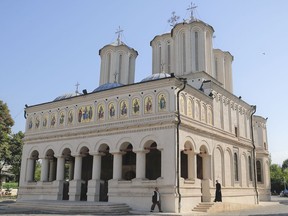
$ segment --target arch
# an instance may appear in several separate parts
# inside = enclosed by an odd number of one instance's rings
[[[180,146],[180,150],[186,150],[184,149],[188,150],[188,149],[192,151],[196,151],[196,146],[195,142],[191,136],[188,136],[184,138],[184,144]]]
[[[193,112],[194,112],[193,100],[190,96],[187,101],[187,116],[193,118],[194,118]]]
[[[201,153],[204,153],[210,155],[212,154],[208,144],[206,140],[202,140],[200,143],[198,151]]]
[[[59,155],[59,156],[63,155],[64,152],[67,152],[67,149],[69,149],[70,153],[73,152],[74,152],[73,146],[71,144],[65,143],[67,144],[62,145],[60,149],[59,150],[57,155]]]
[[[186,98],[184,94],[182,93],[180,93],[180,98],[179,102],[180,108],[180,113],[184,115],[186,115]]]
[[[76,151],[75,153],[80,155],[89,153],[89,152],[91,148],[89,144],[90,143],[85,142],[81,142],[76,148],[75,151]]]
[[[214,158],[214,174],[215,180],[218,180],[223,183],[224,181],[224,153],[222,147],[218,145],[215,149],[213,154]]]
[[[224,163],[225,177],[225,186],[232,186],[233,182],[234,182],[233,179],[233,174],[232,176],[233,170],[233,152],[228,146],[225,150],[224,154],[224,158],[225,164]]]
[[[144,149],[150,146],[153,142],[158,143],[157,146],[159,150],[160,145],[159,144],[160,140],[154,135],[148,135],[144,137],[143,137],[141,141],[140,140],[140,144],[139,149]]]
[[[241,174],[241,183],[242,187],[243,187],[247,186],[248,179],[247,172],[248,168],[247,170],[247,156],[244,151],[241,156],[241,172],[240,170]]]
[[[132,142],[133,143],[135,142],[129,137],[124,137],[120,139],[116,145],[115,150],[116,151],[121,151],[121,149],[126,149],[129,144],[130,144],[132,145],[132,149],[133,147]]]
[[[111,147],[111,144],[109,140],[107,139],[100,139],[95,145],[93,151],[96,152],[103,151],[103,146],[106,145],[109,147],[110,145]]]

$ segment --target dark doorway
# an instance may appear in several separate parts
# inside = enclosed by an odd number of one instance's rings
[[[101,176],[100,191],[100,195],[99,200],[102,201],[108,201],[108,180],[112,179],[113,177],[113,155],[109,153],[109,147],[107,147],[105,151],[101,152],[103,153],[106,154],[101,157]]]
[[[188,179],[188,155],[183,152],[185,151],[181,151],[181,177],[185,179]]]
[[[87,201],[87,194],[88,182],[91,178],[92,180],[92,173],[93,161],[93,157],[90,155],[88,155],[82,158],[82,169],[81,178],[83,181],[83,183],[81,185],[81,191],[80,200],[83,201]]]
[[[197,178],[199,179],[203,179],[203,159],[198,153],[197,155]]]
[[[150,180],[155,180],[160,177],[161,177],[161,152],[157,149],[157,145],[154,141],[147,149],[149,149],[149,151],[146,155],[146,178]]]

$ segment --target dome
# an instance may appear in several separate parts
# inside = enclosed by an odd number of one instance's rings
[[[74,97],[82,94],[80,93],[68,93],[61,95],[55,98],[53,101],[57,101],[69,98]]]
[[[95,92],[96,92],[110,89],[118,87],[123,86],[123,84],[117,83],[108,83],[104,84],[98,87],[94,90],[92,91]]]
[[[160,73],[153,74],[147,77],[140,81],[143,82],[148,81],[161,79],[164,78],[171,77],[171,75],[167,73],[162,73],[164,72]]]

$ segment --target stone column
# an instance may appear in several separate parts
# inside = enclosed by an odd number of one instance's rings
[[[122,155],[119,151],[119,153],[113,153],[113,179],[121,179],[122,177]]]
[[[93,156],[93,166],[92,175],[92,179],[100,179],[101,169],[101,155],[99,154],[97,154]]]
[[[29,183],[30,182],[34,180],[34,160],[32,158],[28,158],[27,164],[27,168],[26,179]]]
[[[87,200],[88,201],[98,202],[100,197],[100,187],[101,163],[101,154],[95,154],[93,157],[93,162],[92,175],[92,179],[88,181],[88,185]]]
[[[72,201],[80,201],[81,195],[81,186],[82,182],[81,178],[82,170],[82,157],[81,155],[77,155],[76,157],[75,155],[75,165],[74,174],[74,178],[71,182],[70,180],[69,191],[69,200]]]
[[[49,163],[49,159],[47,158],[43,158],[42,161],[41,176],[41,181],[43,182],[47,182],[48,180],[48,175]]]
[[[196,178],[197,174],[196,169],[197,171],[196,166],[197,162],[196,161],[196,154],[192,151],[188,151],[187,153],[188,161],[187,159],[188,165],[188,179],[191,180]]]
[[[145,155],[146,157],[146,152],[144,151],[137,151],[136,154],[136,178],[139,179],[144,179],[145,177],[146,164],[146,160]]]
[[[64,180],[64,174],[65,168],[64,170],[65,162],[65,158],[63,157],[58,157],[57,160],[57,169],[56,180]]]
[[[74,176],[74,180],[79,180],[81,179],[82,167],[82,157],[80,156],[76,156],[75,159],[75,163]]]

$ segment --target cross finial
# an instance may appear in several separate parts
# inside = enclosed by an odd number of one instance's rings
[[[168,23],[170,23],[170,26],[174,27],[177,23],[177,22],[180,17],[178,15],[177,17],[175,11],[173,11],[172,14],[171,18],[168,20]]]
[[[78,88],[80,84],[79,85],[78,80],[76,84],[75,83],[76,89],[76,91],[75,92],[77,96],[79,93]]]
[[[194,17],[194,11],[196,10],[197,6],[193,3],[191,1],[191,5],[188,5],[190,6],[186,9],[190,11],[190,18],[192,22],[195,18]]]
[[[123,31],[120,27],[120,25],[118,29],[115,33],[116,34],[118,34],[117,38],[117,42],[119,46],[121,43],[121,34]]]
[[[114,75],[114,83],[117,83],[117,75],[120,73],[115,72]]]

